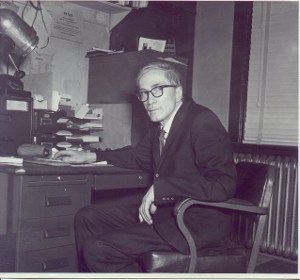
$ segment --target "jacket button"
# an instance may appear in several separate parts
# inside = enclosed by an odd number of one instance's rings
[[[155,175],[156,178],[159,178],[159,174],[157,172]]]

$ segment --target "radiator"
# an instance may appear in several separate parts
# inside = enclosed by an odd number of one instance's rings
[[[298,250],[298,159],[293,157],[269,156],[250,154],[236,153],[234,156],[236,162],[253,162],[270,164],[276,167],[276,176],[273,189],[273,195],[271,200],[270,211],[266,225],[263,238],[260,249],[261,252],[293,260],[297,260]],[[236,227],[235,228],[237,240],[249,246],[251,246],[253,238],[253,230],[255,223],[249,218],[245,218],[241,216],[235,216]]]

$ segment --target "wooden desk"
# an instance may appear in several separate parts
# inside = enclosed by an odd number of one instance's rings
[[[81,208],[91,203],[91,196],[92,190],[106,190],[147,187],[151,184],[152,176],[139,170],[131,170],[108,166],[89,166],[85,167],[79,166],[56,167],[43,165],[29,164],[24,164],[25,173],[20,173],[20,167],[0,166],[0,271],[5,272],[13,271],[20,272],[77,272],[77,261],[73,225],[74,215]]]

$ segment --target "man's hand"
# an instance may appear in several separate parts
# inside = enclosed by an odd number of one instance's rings
[[[69,150],[65,150],[67,151],[61,151],[55,154],[52,158],[52,159],[56,159],[72,163],[92,163],[96,161],[96,154],[92,152],[75,151]]]
[[[139,208],[139,218],[140,222],[141,222],[145,221],[146,223],[151,224],[153,223],[151,215],[155,213],[157,208],[155,204],[154,203],[154,186],[152,185],[149,189],[145,195],[142,200],[142,202]]]

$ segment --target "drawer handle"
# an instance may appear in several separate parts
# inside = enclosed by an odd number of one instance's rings
[[[44,230],[44,237],[45,239],[61,237],[70,236],[70,229],[65,227],[59,227],[57,228],[52,228]]]
[[[43,262],[42,265],[42,270],[44,271],[48,271],[57,269],[62,268],[70,266],[69,265],[68,259],[65,257],[66,258],[61,258],[48,260]]]
[[[47,207],[58,206],[67,205],[71,205],[72,203],[71,197],[70,196],[67,196],[63,197],[45,197],[45,206]]]

